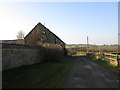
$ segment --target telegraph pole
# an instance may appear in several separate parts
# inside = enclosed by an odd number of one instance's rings
[[[89,51],[89,40],[87,35],[87,54]]]
[[[119,56],[118,57],[120,50],[119,40],[118,41],[118,46],[117,53],[117,57],[118,69],[120,67]],[[119,36],[120,34],[118,34],[118,40],[119,38]],[[120,73],[120,72],[119,71],[119,73]]]

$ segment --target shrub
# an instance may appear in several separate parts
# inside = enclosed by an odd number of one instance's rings
[[[45,62],[57,62],[61,60],[64,56],[64,51],[62,47],[60,45],[56,44],[43,44],[43,46],[45,49]]]
[[[44,52],[43,50],[44,56],[44,62],[55,62],[59,61],[63,58],[65,54],[65,50],[61,45],[57,44],[44,44],[38,41],[37,41],[33,43],[29,43],[32,45],[44,47]]]
[[[43,45],[43,43],[39,41],[35,41],[33,42],[28,42],[29,45],[41,46]]]
[[[87,57],[91,59],[95,59],[95,54],[93,53],[87,53]]]

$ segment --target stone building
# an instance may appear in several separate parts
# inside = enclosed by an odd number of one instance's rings
[[[17,44],[25,44],[24,39],[17,39],[15,40],[2,40],[1,43],[7,43],[12,44],[10,43]]]
[[[39,23],[24,37],[25,41],[25,44],[32,44],[38,42],[44,44],[48,44],[46,43],[53,44],[58,44],[62,46],[64,48],[65,48],[65,44],[60,38],[50,31],[50,30],[40,23]]]

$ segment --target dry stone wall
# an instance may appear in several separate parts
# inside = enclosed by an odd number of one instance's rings
[[[60,46],[62,45],[57,44],[59,45],[55,44],[45,44],[42,46],[25,45],[21,44],[14,44],[2,43],[2,70],[12,69],[13,68],[25,65],[36,64],[34,63],[49,62],[56,62],[60,60],[62,60],[62,59],[64,56],[64,49]]]
[[[12,44],[10,43],[17,44],[25,44],[24,39],[17,39],[15,40],[2,40],[2,43],[7,43]]]
[[[28,45],[12,44],[2,44],[2,70],[10,69],[13,68],[25,65],[27,65],[36,63],[40,63],[40,62],[44,61],[44,48],[42,47],[32,46]]]

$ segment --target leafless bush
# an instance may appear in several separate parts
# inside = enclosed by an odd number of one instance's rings
[[[23,39],[25,34],[23,31],[19,31],[16,36],[17,36],[17,39]]]
[[[64,50],[62,46],[58,44],[44,44],[40,42],[35,42],[30,44],[32,45],[44,47],[44,52],[43,50],[44,56],[44,61],[47,62],[57,62],[61,60],[64,56]]]
[[[95,53],[87,53],[87,57],[91,59],[95,59]]]
[[[64,52],[63,48],[59,45],[55,44],[43,44],[43,47],[45,47],[45,62],[56,62],[60,61],[63,57],[64,56]]]

